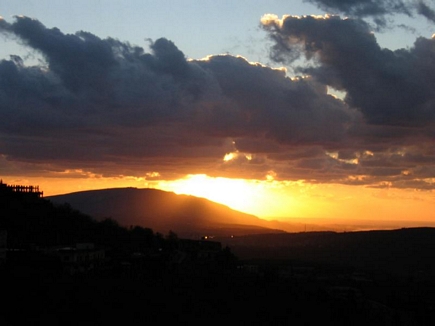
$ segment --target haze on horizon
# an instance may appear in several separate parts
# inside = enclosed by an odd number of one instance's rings
[[[203,197],[264,218],[331,218],[418,221],[433,221],[435,209],[435,36],[435,8],[431,2],[422,0],[356,1],[321,0],[260,2],[256,1],[232,2],[192,1],[163,3],[151,1],[128,1],[122,6],[111,3],[104,6],[81,1],[68,2],[20,1],[0,8],[0,113],[0,176],[7,184],[38,184],[47,196],[84,190],[120,187],[155,188]],[[173,16],[167,6],[175,6],[178,14]]]

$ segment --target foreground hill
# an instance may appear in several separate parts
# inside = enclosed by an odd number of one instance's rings
[[[164,234],[172,231],[183,237],[196,237],[202,235],[242,235],[249,234],[282,233],[282,229],[275,228],[273,222],[262,220],[255,216],[233,210],[224,205],[218,204],[205,199],[192,196],[181,195],[154,189],[119,188],[85,191],[47,197],[45,198],[56,204],[68,203],[74,208],[97,219],[110,218],[115,220],[121,225],[125,226],[136,225],[149,228]]]

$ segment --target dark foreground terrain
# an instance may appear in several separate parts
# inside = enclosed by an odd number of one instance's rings
[[[67,205],[56,206],[45,200],[32,195],[11,193],[6,187],[0,198],[0,286],[3,302],[0,306],[0,325],[98,325],[119,324],[126,325],[175,323],[180,324],[308,325],[435,325],[435,229],[425,228],[384,231],[338,233],[330,232],[282,233],[195,240],[178,238],[175,233],[159,234],[148,228],[136,226],[125,228],[110,219],[97,221]]]
[[[241,243],[235,243],[235,257],[227,246],[212,259],[203,259],[197,254],[192,256],[182,247],[183,239],[165,238],[163,250],[150,255],[137,255],[137,252],[108,250],[104,263],[90,270],[72,273],[66,272],[64,263],[32,249],[20,254],[9,252],[9,257],[1,269],[0,286],[4,300],[0,312],[0,325],[101,325],[120,323],[124,325],[177,323],[194,325],[198,324],[289,325],[435,325],[435,282],[430,243],[432,229],[411,229],[370,233],[342,235],[332,233],[300,234],[288,234],[293,241],[274,248],[272,244],[262,241],[255,246],[245,237]],[[385,244],[407,241],[412,246],[411,233],[421,245],[429,246],[425,250],[414,243],[415,249],[408,253],[403,251],[407,246],[401,245],[402,255],[396,247],[374,249],[382,237]],[[362,246],[369,234],[372,245]]]
[[[200,324],[287,325],[434,325],[434,280],[406,279],[383,273],[359,274],[352,270],[330,266],[293,265],[291,269],[284,268],[288,262],[272,263],[264,261],[256,265],[251,262],[243,266],[247,269],[257,265],[260,269],[219,272],[214,271],[188,272],[161,270],[159,274],[147,275],[120,271],[71,276],[46,273],[22,273],[11,270],[1,272],[1,286],[4,302],[1,307],[0,325],[103,325],[117,323],[125,325],[174,323],[195,325]],[[279,272],[288,271],[288,275]]]

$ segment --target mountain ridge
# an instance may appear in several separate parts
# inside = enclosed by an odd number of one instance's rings
[[[124,188],[111,188],[81,191],[59,195],[44,197],[56,204],[62,204],[67,203],[74,208],[99,220],[106,218],[111,218],[115,220],[121,225],[125,226],[136,225],[152,228],[158,232],[165,233],[172,231],[182,236],[195,237],[201,235],[228,235],[233,233],[236,235],[266,233],[281,233],[286,231],[274,227],[274,222],[263,220],[253,215],[234,210],[225,205],[213,202],[204,198],[187,195],[181,195],[153,188],[142,188],[126,187]]]

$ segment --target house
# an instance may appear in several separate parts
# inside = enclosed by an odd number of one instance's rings
[[[102,265],[105,259],[105,252],[103,249],[95,248],[94,244],[90,243],[80,243],[72,247],[65,247],[56,249],[53,254],[59,257],[63,267],[64,271],[71,275],[79,273],[85,273],[93,270],[98,267]]]
[[[221,253],[222,247],[221,243],[216,241],[202,240],[183,239],[179,239],[178,246],[179,250],[196,259],[205,260],[213,259],[217,257]]]
[[[11,194],[13,194],[23,196],[27,198],[42,198],[43,196],[43,192],[39,190],[39,186],[34,186],[12,185],[8,185],[4,183],[3,184],[3,180],[0,180],[0,195],[7,196]]]

